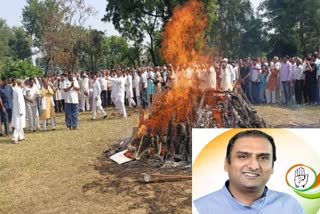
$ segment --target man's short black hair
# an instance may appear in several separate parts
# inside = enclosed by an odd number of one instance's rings
[[[314,58],[318,58],[318,52],[315,52],[312,54]]]
[[[248,131],[243,131],[238,133],[232,137],[229,141],[227,148],[226,154],[226,158],[229,165],[231,162],[231,152],[233,147],[236,140],[242,137],[259,137],[267,139],[270,143],[272,147],[272,155],[273,161],[272,166],[276,160],[276,148],[273,137],[261,131],[257,130],[246,130]]]

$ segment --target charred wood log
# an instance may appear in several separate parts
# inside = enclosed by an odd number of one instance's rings
[[[180,123],[176,125],[176,137],[174,145],[175,147],[175,155],[174,160],[177,161],[182,161],[187,160],[187,137],[186,128],[184,124]]]
[[[162,140],[158,135],[154,137],[153,143],[153,147],[155,150],[155,154],[159,156],[160,156],[162,148]]]
[[[195,118],[195,122],[194,127],[201,128],[218,128],[216,127],[231,128],[241,127],[250,128],[262,128],[266,127],[266,125],[262,118],[258,116],[256,112],[250,103],[241,91],[238,93],[227,91],[206,90],[202,98],[197,112]]]
[[[142,137],[137,151],[135,159],[136,158],[138,160],[146,158],[150,153],[150,149],[152,144],[152,140],[153,140],[150,134],[151,133],[147,133],[147,135],[143,136]]]
[[[157,127],[150,128],[146,127],[143,123],[147,116],[146,112],[142,111],[140,117],[140,122],[146,133],[141,136],[142,131],[138,133],[138,129],[135,128],[131,137],[125,140],[112,151],[107,151],[113,153],[124,150],[126,147],[129,152],[128,156],[135,158],[155,167],[165,167],[169,166],[176,167],[177,165],[189,165],[192,161],[192,128],[233,128],[237,127],[244,128],[262,128],[266,127],[264,120],[259,116],[241,89],[238,89],[238,92],[226,91],[219,91],[208,89],[203,93],[196,89],[189,100],[192,100],[192,109],[186,109],[184,119],[180,112],[179,117],[177,113],[184,110],[181,106],[173,111],[173,115],[168,115],[169,121],[161,121],[168,125],[161,128],[162,131],[156,129]],[[153,115],[152,111],[149,116],[149,120]]]
[[[157,174],[153,173],[155,174],[142,173],[144,182],[148,183],[151,182],[161,182],[170,181],[187,180],[191,180],[192,178],[192,176],[184,175],[171,175]]]
[[[186,147],[187,155],[187,159],[186,159],[188,163],[191,163],[192,159],[192,126],[190,121],[189,118],[187,118],[186,131],[187,136],[186,141]]]
[[[174,137],[174,117],[172,117],[169,122],[167,134],[166,146],[166,150],[165,159],[167,161],[173,161],[174,159],[175,151],[174,142],[175,144]]]

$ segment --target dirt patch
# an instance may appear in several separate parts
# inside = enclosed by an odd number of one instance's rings
[[[98,158],[99,162],[94,168],[105,178],[93,181],[83,186],[83,192],[92,191],[100,193],[112,192],[118,195],[128,196],[133,199],[127,205],[129,211],[135,213],[157,213],[161,214],[174,213],[191,213],[192,191],[192,181],[190,180],[166,182],[148,183],[144,183],[142,173],[157,173],[174,175],[178,174],[183,175],[191,175],[191,168],[155,168],[145,163],[138,161],[134,161],[119,165],[115,163],[104,155]]]
[[[278,104],[276,105],[262,105],[254,106],[260,116],[262,116],[266,123],[269,128],[320,128],[320,106],[312,106],[306,105],[298,106],[294,105],[287,107]]]

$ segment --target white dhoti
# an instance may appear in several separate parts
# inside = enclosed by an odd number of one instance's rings
[[[87,110],[88,111],[90,110],[90,106],[89,97],[84,95],[82,95],[80,99],[81,107],[80,109],[83,111]]]
[[[136,103],[133,98],[128,98],[129,107],[132,108],[132,106],[136,106]]]
[[[137,107],[140,107],[141,106],[140,91],[139,87],[136,87],[135,90],[136,93]]]
[[[24,131],[23,128],[19,127],[17,128],[15,127],[12,137],[12,140],[15,141],[21,140],[25,139]]]
[[[14,130],[12,138],[13,141],[22,140],[25,138],[24,134],[24,130],[26,122],[26,112],[24,96],[23,97],[22,89],[19,87],[18,87],[13,90],[13,100],[12,121],[12,125],[15,129]]]
[[[124,102],[124,98],[125,97],[121,96],[116,100],[117,106],[117,108],[122,116],[125,117],[127,117],[125,106]]]
[[[132,88],[131,90],[127,90],[126,95],[128,97],[126,97],[130,108],[132,108],[132,106],[136,106],[136,104],[133,98],[133,93]]]
[[[99,100],[93,99],[92,108],[92,119],[96,119],[96,114],[98,110],[104,117],[107,115],[103,108],[101,104],[102,103],[100,97],[97,99]]]
[[[275,104],[276,102],[276,90],[266,89],[265,93],[266,97],[267,104],[271,104],[269,103]]]
[[[113,103],[116,107],[118,109],[116,97],[114,96],[112,96],[111,99]]]
[[[26,111],[27,109],[27,114],[29,121],[29,130],[33,131],[37,129],[39,126],[39,116],[37,108],[37,106],[27,105]]]

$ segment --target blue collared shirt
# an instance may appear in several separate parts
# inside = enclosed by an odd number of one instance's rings
[[[13,100],[12,102],[13,94],[13,90],[11,86],[9,85],[5,85],[7,86],[1,86],[0,89],[0,95],[2,100],[3,106],[4,104],[5,109],[12,109],[13,107]]]
[[[262,197],[257,200],[251,205],[249,206],[242,203],[232,196],[232,195],[227,188],[229,180],[227,181],[223,188],[218,191],[209,194],[198,199],[193,202],[199,213],[200,214],[273,214],[277,213],[286,214],[305,214],[304,210],[298,202],[291,196],[285,193],[269,190],[266,186]]]

